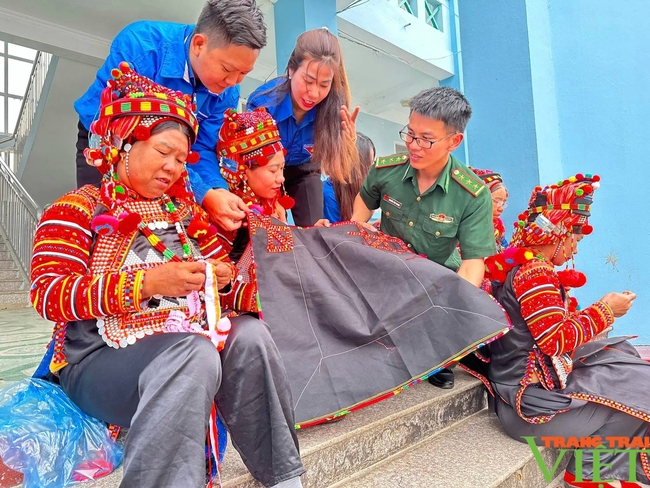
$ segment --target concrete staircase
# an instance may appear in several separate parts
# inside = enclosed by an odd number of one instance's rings
[[[10,247],[0,234],[0,309],[16,308],[29,306],[29,294],[27,280],[20,269],[20,267]]]
[[[550,483],[545,480],[528,446],[510,438],[503,433],[494,414],[488,413],[485,390],[481,383],[463,372],[456,370],[456,386],[451,390],[440,390],[426,383],[415,386],[392,398],[352,414],[337,422],[307,429],[298,433],[303,462],[308,472],[301,478],[305,488],[382,488],[386,487],[417,488],[562,488],[561,477]],[[222,470],[223,488],[257,488],[261,486],[248,473],[236,451],[229,445]],[[113,488],[119,485],[121,474],[119,470],[106,478],[86,486],[94,488]],[[552,450],[541,450],[549,466],[553,464],[558,454]]]

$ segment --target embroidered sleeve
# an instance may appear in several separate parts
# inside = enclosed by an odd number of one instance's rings
[[[217,232],[199,240],[200,251],[202,256],[207,259],[214,259],[219,261],[230,262],[228,255],[232,248],[232,243],[227,241],[224,236]],[[193,214],[199,216],[204,217],[207,222],[208,219],[207,213],[201,207],[195,204],[194,204]]]
[[[560,290],[560,282],[552,266],[538,261],[532,261],[520,267],[513,280],[513,289],[521,307],[521,313],[540,349],[549,356],[556,356],[573,350],[589,340],[614,322],[614,316],[609,306],[600,301],[580,311],[569,312],[563,300]]]
[[[257,288],[256,283],[245,283],[242,281],[236,279],[233,284],[229,292],[222,294],[221,300],[222,308],[229,310],[233,310],[237,312],[260,312],[257,297]]]
[[[30,298],[34,307],[42,317],[48,320],[59,322],[82,320],[141,310],[143,305],[141,295],[144,274],[144,270],[123,273],[117,272],[100,275],[90,275],[88,266],[92,241],[90,223],[96,203],[81,191],[76,191],[68,194],[56,202],[43,214],[35,235],[31,265],[31,281]]]

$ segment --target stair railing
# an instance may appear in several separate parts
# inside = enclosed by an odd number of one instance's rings
[[[25,277],[28,278],[32,253],[32,243],[36,228],[40,218],[40,209],[21,184],[14,173],[4,161],[0,158],[0,225],[4,234],[18,259],[21,270]]]
[[[23,155],[26,143],[34,122],[38,105],[46,79],[52,58],[52,54],[39,51],[32,69],[29,84],[22,102],[18,120],[14,133],[14,156],[12,161],[5,159],[5,163],[15,172],[17,172]]]

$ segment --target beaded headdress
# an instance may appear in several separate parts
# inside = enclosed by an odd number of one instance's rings
[[[237,163],[237,167],[233,169],[232,165],[222,166],[227,173],[239,173],[255,164],[263,167],[268,161],[268,157],[283,150],[278,128],[275,121],[269,113],[263,107],[254,110],[240,113],[233,109],[228,109],[224,114],[224,121],[219,133],[219,140],[217,146],[217,153],[220,158],[227,158]]]
[[[478,169],[469,167],[475,174],[481,178],[491,192],[493,192],[501,186],[503,186],[503,180],[500,174],[488,169]]]
[[[198,123],[194,113],[194,106],[189,95],[174,91],[158,84],[134,71],[127,62],[123,62],[111,71],[112,79],[108,80],[106,88],[102,91],[98,118],[90,124],[90,147],[83,152],[90,165],[94,165],[98,161],[103,162],[97,167],[103,174],[109,171],[110,167],[119,161],[120,156],[119,152],[127,140],[145,140],[149,138],[151,130],[160,123],[167,120],[174,120],[184,124],[191,129],[191,144],[195,141],[198,130]],[[191,152],[186,160],[191,163],[198,161],[198,154]]]
[[[594,230],[588,223],[594,191],[598,188],[600,179],[598,175],[584,174],[578,174],[556,184],[543,188],[539,186],[533,190],[529,203],[529,208],[520,214],[516,223],[511,245],[519,247],[557,243],[563,238],[573,233],[588,235]]]
[[[230,191],[243,198],[250,195],[251,191],[247,186],[245,179],[245,171],[255,166],[265,166],[268,162],[268,158],[274,154],[280,152],[286,153],[281,141],[279,131],[275,121],[265,108],[261,107],[254,110],[240,113],[233,109],[228,109],[224,114],[224,121],[219,133],[219,140],[217,146],[217,153],[220,163],[221,173],[228,184]],[[278,203],[286,209],[292,208],[294,204],[293,199],[285,195],[278,198]]]

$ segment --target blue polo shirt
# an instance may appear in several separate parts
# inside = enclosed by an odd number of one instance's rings
[[[200,203],[208,190],[212,188],[228,188],[220,174],[215,150],[219,130],[223,121],[223,114],[226,109],[237,107],[240,93],[239,86],[230,87],[220,94],[213,94],[195,78],[189,60],[189,44],[195,26],[168,22],[138,21],[125,27],[113,40],[108,57],[97,73],[96,79],[84,95],[75,102],[74,106],[83,125],[87,128],[98,115],[100,95],[111,75],[110,71],[126,60],[137,72],[168,88],[179,91],[193,96],[197,107],[197,116],[200,126],[197,139],[192,148],[201,155],[199,163],[187,167],[197,201]]]
[[[252,110],[259,107],[265,107],[275,120],[277,124],[282,143],[286,150],[285,166],[294,166],[310,161],[313,150],[314,140],[314,123],[318,107],[314,107],[306,113],[300,125],[298,125],[293,113],[293,109],[290,92],[282,93],[277,90],[278,86],[287,80],[283,77],[279,77],[260,86],[248,97],[247,110]]]

